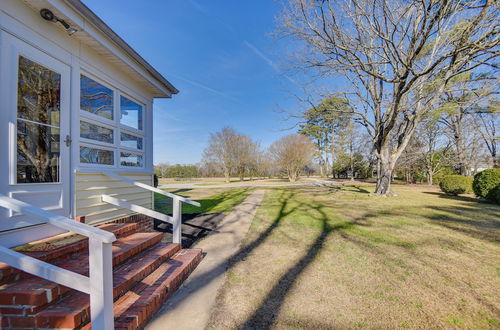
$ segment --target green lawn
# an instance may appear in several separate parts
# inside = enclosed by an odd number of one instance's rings
[[[278,189],[269,189],[246,237],[242,251],[232,260],[224,286],[219,294],[209,327],[215,329],[260,328],[381,328],[500,328],[500,206],[482,203],[471,197],[449,197],[441,194],[435,188],[402,186],[396,186],[397,197],[383,198],[369,194],[373,189],[369,187],[335,189],[315,187]]]
[[[225,213],[230,212],[233,208],[244,200],[251,190],[247,189],[228,189],[212,190],[197,189],[193,190],[175,192],[181,195],[200,202],[201,207],[197,207],[189,204],[183,204],[182,211],[184,214],[211,213]],[[163,195],[155,193],[155,210],[168,214],[172,213],[172,199]]]

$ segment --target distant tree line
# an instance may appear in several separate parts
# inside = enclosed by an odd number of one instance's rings
[[[163,178],[185,178],[183,179],[192,178],[196,178],[201,176],[199,167],[196,165],[183,165],[181,164],[171,165],[164,163],[160,163],[155,166],[155,173],[158,177]]]
[[[211,134],[207,147],[204,151],[200,169],[200,173],[204,176],[223,176],[228,183],[231,177],[237,176],[240,180],[267,177],[284,176],[292,182],[298,180],[301,173],[310,175],[314,173],[311,167],[314,147],[307,137],[296,134],[286,136],[276,141],[268,149],[263,149],[260,144],[249,136],[238,132],[232,128],[226,127],[221,130]]]

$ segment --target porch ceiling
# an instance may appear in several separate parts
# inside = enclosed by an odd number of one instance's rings
[[[79,31],[70,37],[76,39],[91,48],[101,56],[127,74],[142,85],[147,86],[155,98],[160,98],[171,97],[172,94],[178,93],[178,90],[145,60],[84,4],[79,0],[22,0],[32,9],[38,11],[43,8],[50,9],[58,18],[62,19]]]

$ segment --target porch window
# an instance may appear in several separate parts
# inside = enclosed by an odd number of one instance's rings
[[[143,167],[143,156],[139,154],[137,154],[126,152],[121,152],[120,157],[120,162],[122,166],[137,167]]]
[[[113,138],[114,134],[113,129],[108,128],[95,124],[90,123],[85,121],[80,121],[80,135],[82,138],[113,144],[114,140]]]
[[[19,57],[18,76],[17,111],[17,155],[16,159],[17,173],[17,183],[36,183],[59,182],[60,152],[60,97],[61,75],[35,62],[21,56]]]
[[[81,75],[80,80],[81,85],[80,104],[80,108],[83,110],[98,116],[111,120],[113,120],[113,91],[110,89],[88,77]]]
[[[93,164],[114,165],[114,160],[113,151],[87,147],[81,146],[80,149],[80,163]]]
[[[131,127],[135,129],[142,130],[142,106],[131,100],[121,95],[120,100],[120,108],[121,116],[120,123],[127,126]]]
[[[121,146],[124,147],[141,150],[143,149],[143,138],[141,137],[130,134],[123,132],[121,134]]]
[[[119,90],[86,75],[82,74],[80,80],[81,84],[80,97],[80,164],[87,166],[97,166],[131,168],[139,168],[144,167],[144,106]]]

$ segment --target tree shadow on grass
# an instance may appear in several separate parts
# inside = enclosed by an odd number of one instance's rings
[[[252,315],[242,324],[240,328],[245,329],[267,329],[271,327],[275,321],[286,298],[289,292],[293,287],[296,281],[300,276],[316,258],[323,248],[324,243],[330,234],[335,231],[349,228],[354,225],[350,222],[343,222],[333,225],[330,224],[327,214],[322,209],[322,205],[312,205],[305,203],[299,203],[299,206],[309,208],[311,216],[316,220],[321,221],[322,228],[320,233],[309,247],[305,254],[277,280],[275,284]],[[315,216],[311,213],[317,213],[320,216]]]
[[[429,208],[439,212],[439,214],[428,217],[432,222],[452,230],[460,232],[476,238],[493,242],[500,242],[500,208],[493,205],[490,207],[484,207],[487,205],[475,202],[463,207],[437,206],[430,206]]]
[[[256,238],[239,250],[228,259],[230,260],[224,260],[212,266],[209,270],[195,276],[185,287],[188,291],[192,294],[206,286],[228,270],[244,260],[252,251],[260,246],[271,234],[279,225],[282,219],[288,215],[296,211],[297,207],[287,209],[289,200],[294,197],[295,193],[292,189],[288,191],[283,190],[278,200],[280,207],[277,215],[269,226],[269,227]],[[176,305],[181,304],[184,298],[176,300],[175,295],[171,301],[166,304],[166,308],[175,308]],[[254,205],[253,209],[257,208],[259,205]],[[247,212],[251,213],[252,209]],[[238,221],[239,219],[233,220]]]

